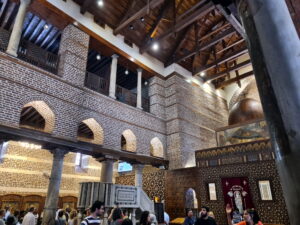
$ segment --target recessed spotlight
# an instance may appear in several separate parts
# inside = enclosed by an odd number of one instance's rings
[[[144,22],[145,18],[144,20],[144,17],[141,17],[140,20],[142,22]]]
[[[144,85],[148,85],[148,82],[146,81],[145,80]]]
[[[104,5],[104,1],[102,0],[98,0],[97,2],[98,6],[102,7]]]
[[[134,28],[133,24],[132,26],[131,24],[129,27],[130,30],[133,30]]]
[[[101,55],[99,54],[97,54],[96,59],[99,60],[101,59]]]
[[[159,44],[156,42],[155,41],[152,45],[152,49],[155,51],[157,51],[159,48]]]
[[[76,26],[78,26],[79,25],[77,21],[75,21],[72,23]]]
[[[47,24],[46,25],[45,23],[44,28],[46,31],[49,27],[49,25]]]
[[[200,75],[201,77],[205,76],[205,72],[201,72]]]
[[[130,57],[130,61],[132,61],[133,63],[134,59],[133,57],[132,57]]]
[[[126,69],[125,72],[126,75],[130,74],[129,73],[128,69]]]

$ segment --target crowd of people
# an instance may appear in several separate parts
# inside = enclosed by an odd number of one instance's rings
[[[238,210],[233,210],[229,204],[227,204],[226,208],[226,212],[228,225],[263,225],[256,210],[252,209],[248,209],[244,210],[243,215],[242,217]],[[194,214],[192,210],[188,210],[187,212],[187,216],[184,221],[184,225],[217,225],[213,212],[209,210],[210,209],[206,206],[202,206],[198,217],[194,217]]]
[[[66,210],[60,209],[56,211],[55,225],[98,225],[103,224],[102,220],[104,213],[104,204],[97,200],[91,207],[86,210],[84,215],[74,210],[67,208]],[[40,225],[42,220],[42,214],[40,217],[36,208],[30,207],[27,212],[23,211],[17,211],[11,212],[9,207],[5,207],[5,210],[0,210],[0,225]],[[225,208],[227,217],[228,225],[263,225],[259,218],[258,213],[253,209],[245,209],[242,216],[237,210],[233,210],[229,204]],[[217,225],[213,212],[206,206],[202,206],[197,218],[192,210],[187,210],[187,216],[184,221],[184,225]],[[108,225],[133,225],[133,223],[129,217],[127,211],[116,206],[116,207],[112,209],[107,219],[108,221]],[[136,225],[159,225],[155,215],[150,213],[149,211],[142,211],[139,221]],[[169,225],[169,217],[166,212],[164,215],[164,224]]]

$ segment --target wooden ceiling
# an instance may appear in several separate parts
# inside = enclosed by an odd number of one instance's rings
[[[74,0],[81,8],[81,13],[89,12],[93,14],[95,22],[102,26],[106,24],[114,30],[114,34],[122,34],[125,38],[125,43],[138,45],[141,53],[146,52],[163,62],[167,66],[175,62],[198,76],[200,72],[205,71],[204,81],[210,81],[218,88],[222,88],[231,83],[239,83],[241,79],[253,75],[251,71],[241,75],[237,71],[241,68],[251,65],[251,61],[237,63],[236,59],[247,52],[242,30],[236,14],[236,10],[230,0],[222,1],[228,3],[226,6],[214,5],[212,0],[103,0],[104,5],[101,7],[97,4],[97,0]],[[33,0],[26,17],[23,33],[24,38],[42,46],[57,53],[60,31],[72,21],[65,15],[58,15],[55,10],[47,8],[41,0]],[[0,18],[1,26],[8,30],[12,30],[12,26],[17,10],[19,1],[5,0],[0,0]],[[286,0],[297,29],[300,35],[300,4],[298,0]],[[103,56],[109,57],[116,51],[92,38],[90,46],[93,51],[100,52]],[[140,66],[123,57],[119,57],[120,65],[133,71]],[[47,32],[42,29],[44,22],[50,25],[51,31]],[[151,48],[153,43],[159,43],[159,50],[155,51]],[[143,75],[146,79],[154,75],[145,71]],[[50,42],[45,43],[47,38],[51,40],[56,39],[50,47]],[[235,72],[236,77],[230,77],[229,72]],[[233,12],[230,16],[227,12],[229,11]]]

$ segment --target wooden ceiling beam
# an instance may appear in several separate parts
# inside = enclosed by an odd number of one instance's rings
[[[177,35],[176,42],[174,46],[170,52],[169,56],[166,58],[168,58],[168,62],[164,65],[167,66],[168,66],[173,63],[173,60],[174,62],[176,52],[179,50],[186,39],[186,36],[190,31],[193,26],[191,25],[187,27],[182,31],[181,31],[179,35]]]
[[[229,73],[233,71],[241,69],[251,65],[251,60],[247,60],[247,61],[237,64],[232,67],[230,67],[227,69],[223,71],[213,75],[209,76],[203,78],[204,82],[205,82],[217,79],[227,75],[227,73]]]
[[[185,0],[180,0],[180,1],[177,5],[176,10],[176,14],[178,14],[179,9],[180,9],[182,4],[184,1]]]
[[[80,8],[80,13],[83,14],[87,11],[89,7],[93,2],[93,0],[85,0]]]
[[[243,79],[250,76],[254,75],[254,72],[252,71],[248,72],[247,72],[243,74],[239,75],[239,77],[236,77],[229,80],[227,80],[223,82],[218,85],[216,85],[216,89],[219,89],[225,87],[238,81],[239,80]]]
[[[200,18],[202,17],[215,8],[213,7],[215,7],[213,3],[209,1],[206,1],[201,8],[200,8],[193,13],[186,17],[181,20],[180,21],[178,17],[178,23],[176,23],[174,27],[172,27],[169,29],[164,33],[158,37],[155,41],[159,42],[175,33],[180,31],[191,24],[192,24]],[[145,52],[150,46],[150,44],[149,44],[144,48],[146,49]]]
[[[195,75],[198,73],[200,73],[215,67],[216,66],[225,62],[231,60],[240,56],[246,53],[248,53],[248,51],[247,47],[244,47],[231,53],[222,57],[211,63],[207,65],[203,66],[196,70]]]
[[[177,63],[181,61],[191,57],[197,53],[198,51],[202,51],[207,49],[216,44],[225,38],[232,35],[236,32],[233,28],[231,28],[227,30],[219,35],[218,35],[211,40],[207,43],[206,43],[199,47],[199,49],[189,53],[175,60],[174,62]]]
[[[148,5],[145,6],[133,15],[118,25],[118,27],[113,31],[114,35],[117,35],[123,29],[131,23],[138,18],[142,17],[143,16],[147,13],[148,9]],[[149,4],[150,9],[156,8],[158,6],[164,2],[164,0],[152,0]]]
[[[235,29],[245,40],[246,38],[246,36],[245,31],[241,24],[231,12],[228,12],[228,8],[227,11],[222,5],[218,4],[217,3],[216,7],[218,10],[226,19]]]
[[[129,18],[130,14],[131,13],[133,8],[134,8],[137,2],[137,0],[129,0],[128,6],[129,4],[128,10],[127,8],[126,12],[122,17],[117,27],[121,25],[119,24],[122,24],[125,20]]]
[[[144,39],[144,43],[140,49],[140,53],[142,54],[144,53],[146,49],[144,48],[148,45],[150,45],[151,40],[153,36],[153,35],[158,27],[158,26],[165,14],[167,10],[170,5],[171,1],[165,1],[162,7],[161,7],[159,11],[159,15],[156,17],[155,21],[152,26],[151,28]]]

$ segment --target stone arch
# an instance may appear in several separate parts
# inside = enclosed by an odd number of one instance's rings
[[[121,149],[126,151],[135,152],[136,152],[137,142],[136,137],[133,132],[129,129],[127,129],[122,133],[121,140]]]
[[[160,139],[156,137],[154,138],[150,141],[150,155],[156,157],[162,157],[163,159],[164,155],[164,150],[162,142],[159,140]]]
[[[55,115],[54,113],[47,104],[43,101],[32,101],[30,102],[25,104],[22,109],[20,119],[20,126],[29,127],[27,128],[42,130],[43,132],[50,133],[54,130],[55,120]],[[25,121],[21,121],[25,118],[24,117],[22,118],[27,111],[31,110],[33,114],[35,113],[37,117],[41,117],[40,119],[41,123],[45,123],[43,124],[38,124],[37,122],[37,126],[31,125],[21,124]],[[28,120],[31,118],[27,118]]]
[[[79,124],[77,132],[77,139],[83,141],[92,143],[97,144],[103,144],[104,140],[104,134],[103,129],[99,123],[93,118],[89,118],[84,120]],[[85,132],[84,134],[83,129],[87,130],[87,132]]]
[[[197,199],[195,190],[192,188],[190,188],[186,191],[185,196],[185,208],[192,209],[197,209],[198,207],[198,201]]]

